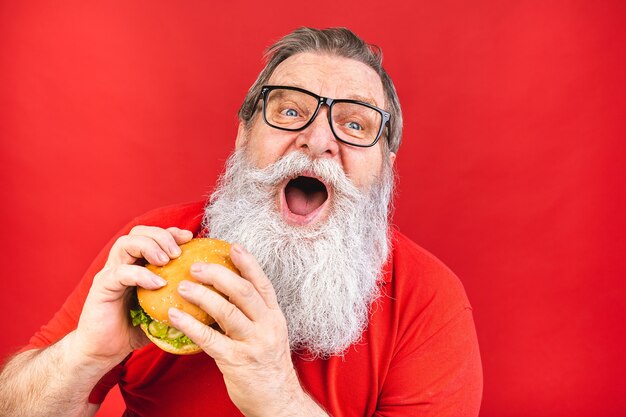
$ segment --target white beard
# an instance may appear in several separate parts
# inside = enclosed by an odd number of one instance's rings
[[[380,277],[389,253],[388,220],[394,180],[392,168],[386,163],[378,182],[365,191],[358,190],[345,175],[338,163],[327,159],[312,160],[302,153],[293,152],[264,169],[257,169],[247,160],[245,150],[238,150],[228,159],[225,171],[205,210],[204,226],[208,228],[210,236],[231,242],[237,242],[254,255],[273,284],[282,311],[286,318],[291,350],[306,350],[309,355],[320,357],[343,354],[348,347],[359,340],[367,324],[369,309],[380,293]],[[313,172],[333,191],[328,218],[311,226],[293,226],[286,223],[278,212],[277,195],[280,191],[279,184],[286,179],[295,177],[306,171]]]

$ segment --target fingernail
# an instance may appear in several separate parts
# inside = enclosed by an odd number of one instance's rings
[[[184,280],[180,282],[178,288],[180,292],[185,292],[190,290],[191,288],[191,283],[187,281]]]
[[[156,275],[152,275],[152,280],[154,284],[161,287],[167,284],[167,281],[160,277]]]
[[[204,270],[205,266],[204,264],[200,263],[196,263],[191,266],[190,271],[196,273],[201,272]]]
[[[236,253],[241,254],[246,254],[248,253],[244,247],[237,243],[236,243],[234,244],[233,245],[233,249]]]
[[[173,245],[171,246],[170,247],[170,252],[172,255],[177,257],[178,256],[181,254],[181,250],[178,245]]]
[[[169,262],[170,258],[164,253],[163,252],[159,252],[157,255],[158,259],[162,262]]]
[[[179,310],[173,307],[170,307],[168,311],[169,316],[173,319],[179,319],[183,317],[182,312]]]

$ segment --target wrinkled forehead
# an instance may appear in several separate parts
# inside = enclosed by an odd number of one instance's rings
[[[353,99],[363,101],[384,109],[385,105],[384,92],[382,82],[379,76],[371,67],[357,60],[333,55],[307,52],[293,55],[278,65],[268,80],[268,84],[300,87],[321,96],[339,99]]]

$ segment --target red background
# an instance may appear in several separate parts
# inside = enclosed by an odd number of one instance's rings
[[[626,414],[625,202],[625,43],[626,3],[621,1],[421,1],[364,3],[360,1],[272,2],[174,2],[153,0],[130,2],[0,2],[0,181],[3,193],[0,217],[4,288],[0,293],[2,327],[0,358],[19,347],[57,309],[101,246],[131,217],[158,206],[199,199],[208,194],[234,143],[237,107],[262,66],[261,51],[280,36],[299,26],[347,26],[384,50],[386,67],[396,82],[407,124],[397,163],[401,178],[395,221],[405,233],[440,257],[461,277],[473,304],[485,370],[483,416],[614,416]],[[119,399],[106,401],[101,416],[119,415]]]

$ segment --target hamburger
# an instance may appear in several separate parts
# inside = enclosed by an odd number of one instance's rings
[[[228,242],[210,238],[195,238],[180,246],[182,253],[178,258],[170,260],[165,266],[145,265],[149,270],[167,281],[167,285],[156,290],[149,290],[138,286],[136,292],[138,306],[130,311],[133,326],[140,327],[151,341],[164,351],[175,354],[184,355],[199,353],[202,349],[179,330],[171,326],[168,315],[169,307],[175,307],[189,314],[201,322],[219,329],[213,318],[197,306],[184,299],[178,292],[177,288],[180,281],[187,280],[198,283],[190,274],[190,266],[197,262],[220,264],[239,274],[239,272],[232,262],[229,255],[230,246]],[[225,297],[212,286],[204,284],[208,288]]]

